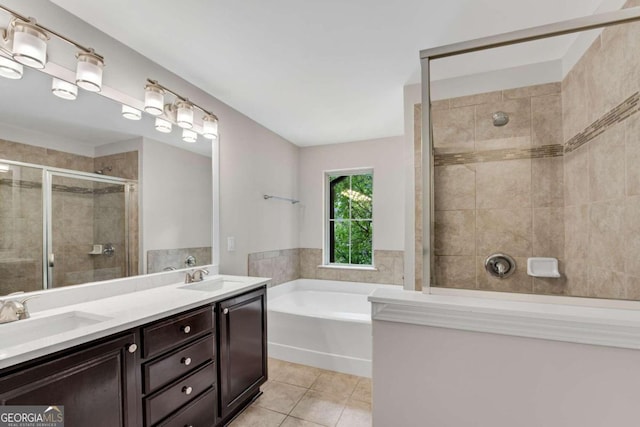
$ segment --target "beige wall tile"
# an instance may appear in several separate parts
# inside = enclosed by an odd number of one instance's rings
[[[563,112],[562,116],[563,126],[563,138],[565,142],[583,130],[589,124],[588,117],[588,112],[587,95],[585,90],[586,80],[584,66],[578,62],[567,75],[562,83],[562,104]]]
[[[489,140],[502,139],[518,137],[531,137],[531,104],[529,99],[517,99],[478,105],[476,108],[475,114],[476,128],[476,147],[482,147],[482,141]],[[510,118],[508,125],[500,127],[493,126],[492,114],[498,111],[506,112]]]
[[[532,209],[493,209],[491,210],[478,210],[476,222],[476,254],[484,256],[499,252],[507,254],[513,257],[527,257],[532,255]]]
[[[564,240],[565,236],[564,229],[564,208],[537,208],[533,210],[533,257],[543,257],[564,258]]]
[[[493,103],[502,101],[502,91],[495,91],[493,92],[489,92],[453,98],[450,101],[450,107],[453,108],[483,104],[488,103]]]
[[[564,228],[565,237],[564,241],[565,249],[565,257],[567,260],[584,261],[588,258],[589,238],[589,232],[590,228],[589,221],[589,205],[585,204],[583,205],[565,207],[565,212],[564,217],[565,221]]]
[[[640,114],[636,114],[626,120],[625,149],[626,193],[627,196],[631,196],[640,195]]]
[[[591,201],[599,201],[612,199],[624,196],[625,192],[625,146],[624,131],[625,127],[623,123],[614,127],[588,143],[589,153],[589,162],[590,196]]]
[[[624,230],[621,236],[624,241],[624,250],[625,262],[624,273],[640,277],[640,197],[628,197],[625,201]]]
[[[440,166],[435,168],[434,184],[435,188],[434,196],[435,210],[441,210],[468,209],[475,209],[476,203],[475,197],[476,185],[475,169],[474,165],[454,165],[452,166]]]
[[[514,274],[506,278],[500,279],[489,274],[485,269],[484,264],[486,257],[476,257],[477,281],[477,285],[478,289],[506,292],[529,293],[533,292],[532,278],[526,274],[526,258],[518,257],[514,257],[516,264],[516,270]]]
[[[564,207],[564,161],[562,156],[553,158],[531,159],[531,180],[532,202],[533,207]]]
[[[522,159],[497,162],[476,163],[476,203],[478,209],[503,209],[531,207],[531,176],[532,172],[530,159]]]
[[[587,296],[601,298],[622,299],[626,298],[626,293],[625,276],[620,272],[598,267],[590,264],[588,268],[589,273],[588,278],[588,286],[589,292]]]
[[[596,203],[591,204],[590,209],[589,250],[589,255],[588,259],[590,264],[595,267],[599,267],[614,271],[623,272],[625,260],[625,249],[622,243],[624,228],[624,218],[625,208],[624,201],[620,200]]]
[[[441,255],[475,255],[475,211],[471,210],[458,210],[454,211],[435,211],[435,228],[434,251],[436,256]]]
[[[476,289],[476,264],[475,256],[437,256],[435,259],[435,286],[442,287],[457,288]]]
[[[445,99],[443,100],[432,100],[431,103],[431,107],[432,111],[449,109],[450,107],[450,101],[449,99]]]
[[[503,91],[503,95],[504,99],[513,99],[520,98],[537,97],[554,94],[560,94],[561,90],[561,82],[553,82],[555,83],[550,83],[505,90]]]
[[[571,206],[590,202],[589,190],[590,186],[589,182],[589,147],[585,145],[574,151],[565,154],[564,159],[564,194],[565,206]]]
[[[640,277],[629,275],[625,275],[625,290],[626,298],[632,300],[640,300]]]
[[[433,111],[433,137],[434,149],[438,152],[462,152],[474,150],[474,107],[462,107],[445,110],[439,110]]]
[[[535,146],[557,144],[563,144],[562,113],[561,96],[558,94],[544,96],[531,98],[531,143]]]
[[[588,280],[588,262],[584,259],[570,259],[565,260],[566,291],[567,295],[584,297],[589,295]]]

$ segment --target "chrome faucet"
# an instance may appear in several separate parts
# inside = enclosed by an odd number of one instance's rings
[[[0,323],[7,323],[20,320],[29,318],[30,316],[26,303],[29,300],[37,296],[31,296],[20,301],[14,300],[8,300],[0,301]],[[15,292],[6,296],[12,296],[24,293],[22,292]]]
[[[209,271],[206,269],[198,269],[191,273],[187,272],[186,275],[185,279],[185,283],[190,283],[203,281],[204,280],[204,276],[209,274]]]

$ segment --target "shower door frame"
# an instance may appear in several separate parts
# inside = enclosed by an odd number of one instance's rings
[[[533,41],[621,24],[640,21],[640,7],[634,7],[530,28],[424,50],[420,50],[421,72],[421,134],[422,148],[421,152],[422,176],[422,188],[428,191],[423,191],[422,210],[423,233],[422,238],[422,291],[430,294],[432,283],[435,283],[434,228],[434,170],[433,137],[430,88],[430,61],[432,60]],[[416,245],[406,245],[407,249],[412,250]],[[418,266],[414,266],[414,272],[418,271]]]
[[[111,184],[123,185],[124,193],[124,216],[125,214],[124,227],[125,274],[124,277],[131,276],[130,257],[130,235],[129,231],[130,209],[130,198],[132,186],[136,182],[129,180],[116,177],[109,177],[98,174],[55,168],[43,167],[43,212],[44,216],[43,225],[44,230],[43,237],[43,279],[44,289],[53,289],[53,271],[55,263],[53,248],[53,222],[52,213],[53,209],[52,205],[53,197],[53,177],[62,177]]]

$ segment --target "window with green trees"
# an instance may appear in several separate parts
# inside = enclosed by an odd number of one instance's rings
[[[373,227],[372,214],[373,182],[373,172],[369,170],[355,173],[341,172],[327,174],[327,200],[328,216],[326,246],[326,262],[330,264],[361,265],[369,266],[373,265],[372,252]]]

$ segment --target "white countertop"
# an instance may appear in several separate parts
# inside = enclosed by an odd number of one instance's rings
[[[271,279],[250,277],[215,275],[199,283],[224,281],[225,285],[221,290],[208,291],[181,289],[186,283],[178,282],[121,294],[42,310],[31,313],[31,318],[9,323],[0,324],[0,369],[81,344],[121,332],[179,313],[233,296],[260,287]],[[73,312],[85,314],[90,318],[107,318],[105,320],[57,333],[41,338],[27,340],[23,342],[16,336],[31,323],[34,325],[43,324],[43,319],[52,318]],[[39,298],[46,299],[48,294],[44,293]],[[96,294],[100,294],[100,288],[96,286]]]
[[[368,299],[372,304],[372,319],[421,325],[500,334],[633,349],[640,349],[640,310],[581,306],[566,304],[514,301],[505,299],[426,294],[421,292],[382,289],[374,291]]]

